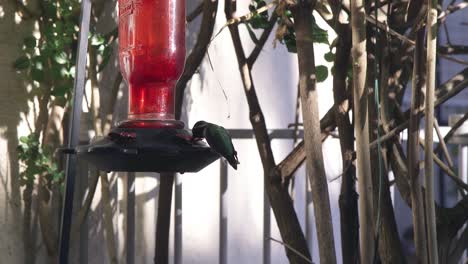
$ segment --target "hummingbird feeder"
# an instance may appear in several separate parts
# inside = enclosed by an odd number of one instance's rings
[[[197,172],[220,157],[201,141],[195,142],[191,140],[192,136],[190,131],[184,129],[184,122],[175,119],[175,86],[184,69],[185,53],[185,0],[119,0],[119,60],[121,73],[129,88],[129,99],[128,118],[117,125],[108,136],[89,145],[77,147],[76,154],[94,165],[99,169],[104,171],[163,172]]]
[[[103,171],[152,172],[196,172],[218,159],[219,155],[203,142],[192,140],[192,133],[184,127],[184,123],[175,119],[174,113],[175,85],[184,68],[185,50],[185,0],[119,0],[119,55],[120,69],[129,89],[129,107],[128,118],[117,125],[106,137],[96,140],[88,145],[77,146],[79,140],[80,120],[86,75],[86,62],[91,10],[91,0],[81,0],[81,13],[72,108],[70,120],[68,147],[62,150],[66,154],[65,175],[65,186],[60,234],[59,263],[68,263],[68,258],[77,158],[81,158]]]

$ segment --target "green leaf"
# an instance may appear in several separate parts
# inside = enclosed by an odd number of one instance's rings
[[[315,71],[316,69],[316,74],[317,82],[322,82],[326,80],[328,76],[328,68],[326,66],[322,65],[317,65]]]
[[[289,33],[284,36],[283,41],[287,48],[288,52],[294,53],[298,53],[297,52],[296,40],[294,34]]]
[[[24,44],[27,49],[34,49],[36,47],[36,43],[37,41],[35,37],[33,36],[29,36],[24,39]]]
[[[50,66],[52,66],[48,72],[53,79],[53,80],[60,81],[61,81],[68,78],[69,76],[69,72],[67,66],[68,65],[62,65],[55,63],[54,63]]]
[[[329,52],[324,55],[324,59],[328,62],[333,62],[335,59],[335,53],[334,55],[331,51]]]
[[[20,57],[13,63],[13,67],[17,70],[23,70],[29,67],[30,65],[30,59],[26,56],[24,55]]]
[[[57,10],[56,3],[53,2],[55,1],[43,1],[43,3],[44,3],[42,7],[44,11],[44,15],[47,17],[52,18],[56,17],[57,13]]]
[[[63,84],[53,88],[52,92],[51,94],[56,97],[65,97],[66,93],[67,94],[70,90],[71,92],[72,86],[67,84]]]
[[[266,18],[263,17],[257,14],[256,14],[249,20],[249,24],[255,29],[265,29],[269,27],[268,17]]]
[[[248,22],[254,29],[264,29],[268,27],[269,25],[268,19],[269,17],[268,12],[256,13],[256,10],[262,7],[266,6],[266,2],[263,0],[254,0],[250,2],[249,8],[250,12],[254,12],[254,13],[251,18]]]
[[[91,39],[90,44],[93,46],[99,46],[104,44],[105,42],[105,38],[100,34],[94,34],[89,38]]]
[[[313,16],[311,28],[312,32],[312,36],[313,42],[318,43],[323,43],[329,45],[328,36],[328,32],[317,25],[314,17]]]
[[[67,54],[63,51],[61,52],[60,52],[56,54],[55,54],[54,58],[55,62],[57,62],[59,64],[66,64],[68,62],[68,58]]]
[[[34,68],[31,69],[31,76],[33,80],[38,82],[40,83],[44,81],[44,73],[43,71],[39,69],[34,67]]]
[[[29,138],[26,136],[21,136],[19,139],[20,142],[26,144],[29,142]]]

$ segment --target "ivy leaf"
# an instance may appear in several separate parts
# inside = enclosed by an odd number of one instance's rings
[[[295,53],[297,53],[297,49],[295,31],[294,33],[293,29],[289,28],[287,33],[283,36],[282,42],[286,45],[288,52]]]
[[[328,76],[328,68],[326,66],[322,65],[318,65],[315,70],[317,81],[318,83],[322,82],[326,80]]]
[[[269,18],[268,12],[257,13],[256,10],[262,7],[266,6],[266,2],[263,0],[254,0],[250,2],[249,8],[250,12],[254,12],[251,18],[248,22],[254,29],[264,29],[268,27],[269,25],[268,20],[268,16]]]
[[[99,46],[104,44],[105,43],[105,39],[102,35],[98,34],[94,34],[90,37],[91,39],[90,44],[93,46]]]
[[[36,38],[33,36],[29,36],[24,39],[24,44],[27,49],[34,49],[36,46]]]
[[[56,97],[65,97],[66,93],[67,94],[70,90],[71,92],[72,86],[68,84],[62,84],[57,86],[53,89],[51,94]]]
[[[30,59],[26,56],[24,55],[20,57],[13,63],[13,67],[17,70],[23,70],[29,67],[30,65]]]
[[[54,2],[50,1],[44,1],[44,3],[42,7],[44,11],[44,14],[46,17],[53,18],[57,15],[57,8]]]
[[[55,62],[57,62],[59,64],[66,64],[68,62],[68,58],[67,54],[63,51],[61,52],[60,52],[56,54],[55,54],[54,58]]]
[[[34,81],[40,82],[40,83],[44,81],[44,72],[41,70],[35,67],[31,69],[31,76]]]
[[[27,136],[21,136],[19,139],[20,142],[26,144],[28,143],[29,139]]]
[[[312,33],[312,38],[314,43],[321,43],[329,45],[328,36],[328,32],[317,25],[316,22],[315,18],[312,15],[312,23],[311,27]]]
[[[335,58],[335,54],[334,54],[330,51],[324,55],[324,59],[328,62],[333,62]]]

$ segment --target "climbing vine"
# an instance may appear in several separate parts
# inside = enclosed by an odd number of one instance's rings
[[[50,238],[51,234],[58,235],[57,230],[48,230],[42,227],[49,226],[58,218],[59,211],[49,207],[61,200],[61,192],[64,180],[64,174],[62,161],[55,151],[63,143],[64,133],[63,128],[67,122],[66,113],[70,107],[75,76],[75,64],[77,53],[80,15],[80,2],[76,0],[49,0],[47,1],[37,1],[37,5],[30,4],[26,5],[21,1],[14,1],[17,7],[17,13],[22,20],[31,22],[35,25],[33,31],[25,37],[21,47],[22,53],[16,60],[12,62],[12,66],[25,82],[27,87],[27,96],[31,108],[24,115],[29,116],[33,113],[33,122],[29,122],[29,134],[19,138],[19,144],[17,148],[18,159],[21,164],[19,178],[20,185],[26,187],[23,196],[26,210],[31,210],[34,189],[38,190],[38,198],[41,202],[39,208],[39,217],[43,239],[50,257],[55,257],[57,237]],[[91,74],[97,75],[108,63],[113,52],[112,47],[117,34],[116,30],[106,34],[97,33],[94,25],[98,18],[94,11],[89,42],[89,56],[93,56],[96,69],[88,72],[87,78],[92,78]],[[25,248],[33,247],[34,242],[25,241]],[[25,224],[25,230],[31,229],[30,224]],[[30,212],[25,212],[25,216],[31,216]],[[24,223],[31,223],[27,218]]]
[[[294,28],[294,23],[291,10],[287,8],[286,2],[281,2],[276,9],[277,19],[276,18],[277,27],[275,41],[278,41],[285,46],[290,53],[297,53],[296,38],[296,34]],[[249,6],[249,9],[253,15],[245,24],[252,40],[256,43],[257,41],[253,29],[266,29],[269,25],[269,20],[271,17],[268,12],[263,12],[259,13],[255,11],[268,5],[264,0],[252,0]],[[333,52],[333,45],[329,41],[329,35],[327,31],[318,26],[314,16],[312,16],[312,22],[310,26],[312,41],[317,44],[324,44],[330,46],[330,51],[324,55],[324,59],[328,62],[333,62],[335,56]],[[317,65],[315,69],[318,83],[327,80],[329,70],[325,65]]]
[[[53,158],[52,149],[45,147],[43,143],[47,137],[45,129],[47,126],[49,109],[51,105],[60,106],[65,108],[69,105],[75,76],[75,65],[78,34],[78,28],[80,6],[78,1],[60,0],[53,1],[40,1],[39,8],[40,13],[28,12],[35,15],[28,18],[38,22],[38,30],[25,38],[22,47],[23,53],[12,65],[19,73],[24,74],[31,87],[28,95],[31,100],[37,98],[44,107],[40,109],[45,117],[41,120],[36,120],[36,128],[30,135],[20,138],[19,153],[19,158],[23,165],[24,170],[21,174],[23,184],[30,183],[39,175],[43,175],[47,171],[54,179],[53,183],[61,183],[63,175]],[[112,42],[115,38],[115,32],[105,35],[93,32],[90,37],[90,44],[93,49],[99,63],[98,72],[102,70],[108,62],[112,54]]]

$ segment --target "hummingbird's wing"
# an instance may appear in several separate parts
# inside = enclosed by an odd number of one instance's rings
[[[238,163],[237,154],[233,145],[231,137],[226,129],[223,127],[215,125],[211,125],[206,127],[205,131],[205,138],[208,143],[213,150],[227,159],[230,164],[236,169]]]

